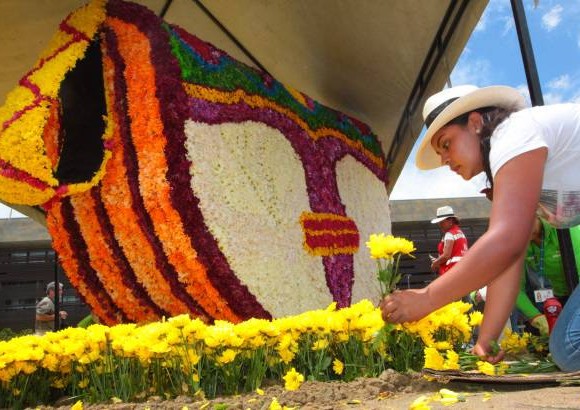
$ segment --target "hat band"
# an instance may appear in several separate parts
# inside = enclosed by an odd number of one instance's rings
[[[438,215],[437,218],[446,217],[452,217],[456,216],[452,213],[453,214],[448,214]]]
[[[453,102],[459,98],[460,97],[454,97],[444,102],[431,111],[425,120],[425,124],[428,128],[438,115],[448,106]]]

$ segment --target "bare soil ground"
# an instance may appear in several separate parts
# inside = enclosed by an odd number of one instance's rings
[[[430,382],[417,375],[405,375],[386,370],[379,378],[361,378],[349,383],[339,382],[305,382],[297,391],[287,391],[281,386],[272,386],[264,389],[264,395],[253,393],[210,400],[198,399],[185,396],[169,401],[154,397],[143,403],[122,403],[114,404],[84,405],[84,409],[98,410],[105,409],[122,410],[143,409],[191,409],[224,410],[269,409],[274,396],[281,405],[301,409],[331,410],[336,409],[408,409],[410,404],[421,395],[431,396],[443,387],[465,395],[465,400],[448,407],[456,409],[580,409],[580,385],[572,386],[528,384],[511,385],[456,382],[446,383]],[[437,402],[430,402],[431,409],[449,408]],[[58,409],[69,409],[72,403],[68,403]],[[47,409],[55,407],[42,406],[38,409]]]

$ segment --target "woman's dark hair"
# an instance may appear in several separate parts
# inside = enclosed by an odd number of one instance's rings
[[[469,114],[472,112],[477,112],[482,115],[483,120],[483,124],[479,134],[480,140],[480,146],[483,162],[484,171],[492,191],[493,191],[493,177],[491,172],[489,155],[490,153],[490,138],[497,126],[512,114],[516,110],[497,107],[482,107],[464,114],[452,120],[445,125],[446,126],[456,124],[454,125],[466,126],[468,121]]]

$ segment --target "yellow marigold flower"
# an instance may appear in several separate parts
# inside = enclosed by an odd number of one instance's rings
[[[496,371],[498,375],[504,375],[509,368],[509,365],[506,363],[502,361],[503,362],[500,362],[498,367],[497,367]]]
[[[313,343],[313,344],[311,349],[314,351],[322,350],[329,346],[329,341],[326,339],[320,339]]]
[[[391,259],[395,252],[396,252],[396,248],[394,242],[394,237],[391,235],[386,236],[382,233],[380,234],[371,234],[366,244],[370,251],[371,258],[378,259],[383,258],[387,259]]]
[[[424,395],[422,395],[415,399],[409,406],[409,410],[430,410],[431,408],[429,404],[431,400],[428,396]]]
[[[83,408],[83,404],[81,400],[78,400],[71,408],[71,410],[82,410]]]
[[[285,381],[285,389],[290,391],[297,390],[303,382],[304,380],[304,376],[296,371],[294,367],[291,370],[287,372],[285,376],[282,377]]]
[[[188,349],[187,352],[187,359],[191,365],[197,365],[200,359],[200,357],[195,350],[191,349]]]
[[[440,351],[445,350],[451,350],[453,347],[449,341],[441,341],[439,342],[435,342],[434,346],[433,347]]]
[[[64,379],[62,378],[57,378],[52,381],[51,386],[57,388],[61,389],[65,387],[66,383]]]
[[[276,397],[273,397],[269,407],[269,410],[282,410],[282,407],[278,401]]]
[[[77,384],[79,388],[85,388],[89,383],[89,379],[85,378],[82,378]]]
[[[473,327],[482,325],[481,324],[483,319],[483,313],[479,311],[473,311],[473,312],[469,314],[469,325]]]
[[[218,363],[223,364],[225,364],[233,362],[237,354],[234,350],[230,349],[226,349],[217,359]]]
[[[438,350],[432,347],[428,347],[424,349],[425,361],[424,367],[435,370],[444,370],[444,359],[442,355],[438,351]]]
[[[444,370],[458,370],[460,369],[459,360],[459,355],[453,350],[447,350],[446,355],[447,359],[445,361],[443,366]]]
[[[478,371],[482,373],[487,375],[494,376],[496,375],[495,366],[492,364],[488,362],[482,361],[478,361],[477,363]]]
[[[342,374],[344,370],[344,366],[343,362],[338,359],[335,359],[333,362],[333,370],[337,375],[341,375]]]
[[[264,391],[262,389],[258,388],[256,388],[256,393],[261,396],[264,395]]]
[[[397,242],[398,248],[398,252],[403,253],[401,254],[411,255],[412,252],[416,250],[416,249],[413,242],[403,238],[395,238]]]

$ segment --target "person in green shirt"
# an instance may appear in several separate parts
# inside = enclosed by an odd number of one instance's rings
[[[554,295],[564,305],[570,293],[566,282],[556,229],[541,218],[537,218],[532,233],[530,243],[527,249],[524,266],[524,272],[522,276],[520,290],[516,300],[516,307],[526,320],[543,335],[548,335],[548,323],[541,309],[534,301],[532,291],[545,288],[552,289]],[[576,261],[577,270],[580,274],[580,225],[569,229]]]

